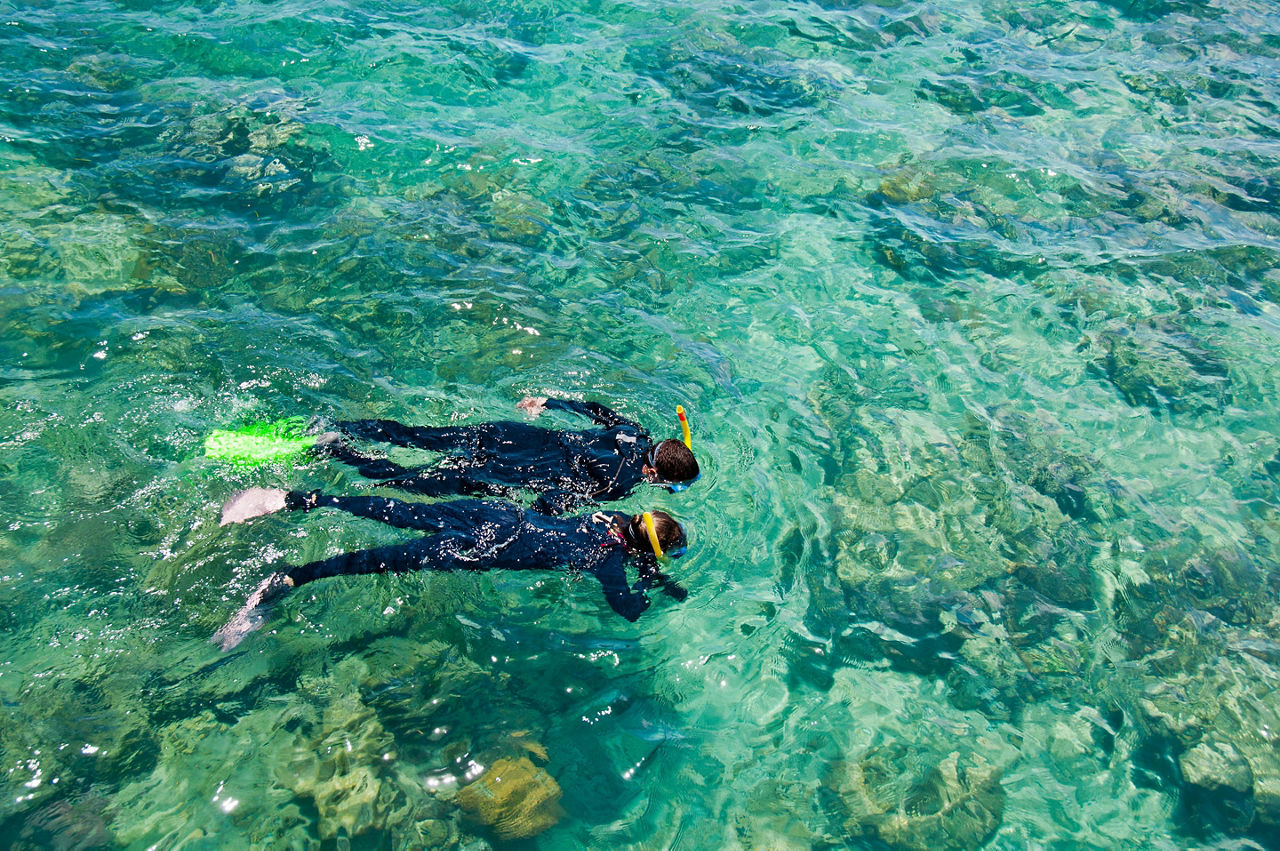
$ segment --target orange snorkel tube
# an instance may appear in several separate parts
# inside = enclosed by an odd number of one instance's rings
[[[663,552],[660,545],[653,518],[651,512],[644,512],[642,516],[645,528],[647,532],[648,538],[655,554],[659,559],[663,559]]]
[[[691,450],[691,430],[684,409],[682,405],[676,405],[676,412],[681,426],[684,444]]]

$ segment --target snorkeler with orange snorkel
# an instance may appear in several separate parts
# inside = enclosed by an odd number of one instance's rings
[[[682,407],[676,407],[684,438],[654,441],[645,429],[599,403],[541,397],[527,397],[515,406],[534,418],[546,410],[558,410],[591,418],[597,428],[579,431],[546,429],[523,422],[500,421],[460,426],[412,426],[381,418],[339,422],[317,441],[321,450],[383,486],[425,496],[461,495],[514,497],[521,489],[539,494],[533,507],[548,515],[564,514],[588,504],[621,499],[643,482],[678,492],[699,477],[699,465],[692,451],[688,422]],[[446,457],[435,464],[408,468],[385,458],[370,456],[349,446],[343,436],[401,447],[445,453]]]

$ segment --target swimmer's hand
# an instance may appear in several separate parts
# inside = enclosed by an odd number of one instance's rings
[[[667,595],[680,602],[686,599],[689,591],[665,573],[655,572],[647,578],[656,585]]]
[[[287,491],[282,489],[250,488],[234,495],[224,504],[221,515],[220,526],[243,522],[250,519],[274,513],[284,509]]]
[[[667,581],[661,586],[661,590],[666,594],[678,602],[684,601],[688,595],[688,590],[678,583],[674,581]]]
[[[516,405],[517,409],[525,411],[530,417],[536,417],[546,410],[547,397],[534,397],[530,396],[523,399]]]
[[[642,580],[660,589],[663,593],[680,603],[687,598],[689,591],[670,576],[656,569],[656,565],[651,563],[648,569],[642,567],[640,572]]]

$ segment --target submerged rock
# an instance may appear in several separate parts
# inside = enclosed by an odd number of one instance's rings
[[[1150,682],[1138,702],[1156,740],[1172,741],[1182,784],[1198,820],[1206,818],[1235,833],[1280,826],[1280,758],[1270,732],[1280,728],[1280,709],[1276,704],[1272,684],[1279,672],[1263,658],[1249,652],[1265,642],[1262,637],[1239,636],[1231,642],[1238,655],[1218,656],[1210,663]]]
[[[833,434],[845,435],[840,459],[852,472],[836,477],[831,500],[835,571],[853,627],[850,640],[834,639],[841,652],[852,659],[885,658],[896,668],[945,678],[953,705],[1005,720],[1016,717],[1022,706],[1052,690],[1075,692],[1093,651],[1079,640],[1079,628],[1097,607],[1093,536],[1098,525],[1119,515],[1114,485],[1099,472],[1096,460],[1063,444],[1069,437],[1055,422],[1000,409],[966,415],[963,428],[944,429],[927,413],[897,409],[890,418],[877,415],[872,404],[860,409],[852,393],[837,404],[825,387],[810,396]],[[809,589],[817,601],[820,589]]]
[[[8,847],[16,851],[37,851],[41,849],[101,848],[110,847],[112,839],[104,818],[103,809],[107,801],[96,794],[91,793],[81,798],[54,800],[36,810],[24,819],[17,836],[7,837]]]
[[[1254,777],[1249,764],[1231,744],[1223,742],[1202,743],[1181,756],[1179,763],[1185,783],[1190,784],[1187,796],[1188,801],[1198,814],[1206,814],[1223,825],[1229,832],[1242,832],[1252,825],[1255,815],[1253,794]]]
[[[303,747],[291,766],[294,794],[312,798],[319,816],[318,830],[322,839],[336,837],[341,830],[347,836],[356,836],[368,830],[384,828],[396,791],[369,767],[394,758],[394,741],[371,709],[354,696],[345,696],[334,701],[325,709],[322,734],[315,742]]]
[[[1001,824],[1006,794],[1001,783],[1003,771],[979,753],[953,751],[934,762],[921,761],[926,755],[895,745],[875,749],[858,762],[845,764],[838,773],[836,789],[848,815],[844,826],[853,834],[873,834],[895,848],[924,850],[978,848],[989,840]]]
[[[310,827],[310,819],[289,802],[289,791],[271,775],[270,765],[283,762],[298,743],[288,728],[306,716],[307,708],[295,703],[280,703],[245,715],[233,724],[225,723],[211,708],[157,729],[162,754],[151,772],[124,784],[104,809],[115,843],[122,847],[180,847],[190,839],[218,832],[231,811],[245,828],[247,844],[289,847],[302,842]],[[255,789],[254,795],[241,797],[240,789]]]
[[[1100,365],[1103,373],[1129,405],[1157,410],[1167,406],[1170,411],[1193,413],[1218,409],[1222,406],[1228,387],[1228,372],[1220,359],[1187,333],[1174,327],[1160,327],[1159,323],[1147,322],[1130,328],[1118,327],[1104,332],[1099,340],[1104,352]]]
[[[304,785],[300,788],[312,797],[320,814],[319,832],[322,839],[333,838],[341,831],[348,836],[358,835],[371,828],[381,828],[385,822],[386,807],[380,800],[382,788],[381,782],[366,766],[348,766],[346,770],[334,774],[327,779]]]
[[[951,704],[961,709],[977,709],[989,718],[1010,720],[1022,701],[1040,691],[1040,687],[1013,645],[1003,636],[982,634],[971,637],[962,644],[958,651],[959,659],[946,674]]]
[[[526,757],[498,759],[479,779],[457,791],[457,803],[475,820],[491,827],[498,836],[505,839],[527,838],[543,832],[557,823],[564,813],[560,805],[561,789],[553,777]]]
[[[136,677],[109,677],[95,660],[74,673],[69,669],[57,678],[14,679],[12,689],[0,693],[7,705],[21,705],[22,713],[0,712],[0,752],[10,764],[7,772],[0,774],[0,820],[24,811],[33,811],[51,799],[62,798],[66,790],[130,772],[145,773],[153,768],[160,750],[147,707],[139,698]],[[77,746],[50,747],[47,742],[76,742]]]
[[[1228,790],[1240,793],[1252,792],[1254,777],[1248,763],[1230,743],[1215,742],[1200,744],[1183,754],[1179,762],[1185,781],[1209,791],[1219,791]]]
[[[1255,813],[1259,822],[1270,827],[1280,827],[1280,776],[1269,776],[1262,778],[1255,778],[1254,787],[1254,795]]]

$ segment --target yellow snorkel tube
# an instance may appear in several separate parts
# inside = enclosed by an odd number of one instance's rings
[[[645,528],[651,545],[655,554],[659,559],[663,558],[663,553],[656,530],[653,518],[651,513],[646,511],[642,516]]]
[[[688,591],[678,583],[672,580],[658,570],[651,573],[647,578],[658,583],[664,592],[678,601],[684,600],[688,596]],[[665,563],[669,560],[664,554],[659,541],[651,512],[643,512],[642,518],[649,540],[655,555],[659,561]],[[685,551],[685,546],[679,546],[674,552],[677,557]]]
[[[687,448],[691,449],[691,430],[684,409],[682,405],[676,405],[676,412],[681,426],[683,437],[683,441]]]

